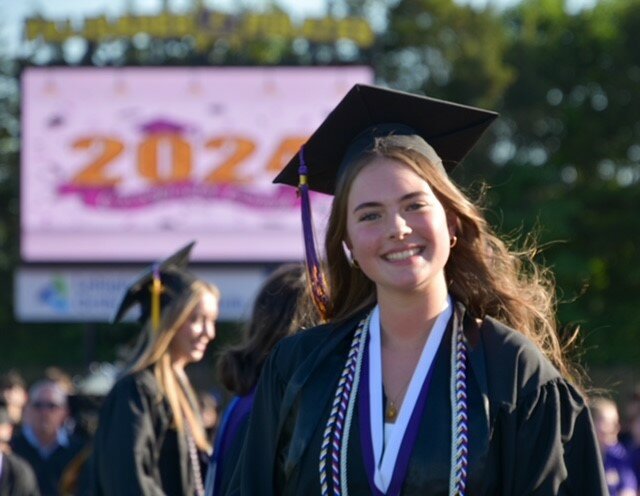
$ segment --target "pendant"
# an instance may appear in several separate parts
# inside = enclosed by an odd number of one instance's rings
[[[385,413],[385,420],[389,423],[394,423],[396,419],[398,414],[398,410],[396,406],[393,401],[389,400],[388,403]]]

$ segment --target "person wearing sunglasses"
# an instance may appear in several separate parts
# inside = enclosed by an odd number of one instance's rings
[[[21,431],[14,438],[11,443],[13,452],[27,461],[35,472],[40,492],[43,495],[58,495],[58,483],[63,472],[72,459],[80,452],[83,446],[80,441],[69,436],[64,426],[69,414],[66,393],[57,383],[49,380],[43,380],[35,383],[30,389],[28,401]]]

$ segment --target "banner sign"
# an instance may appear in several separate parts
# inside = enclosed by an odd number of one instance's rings
[[[144,269],[139,268],[79,267],[21,267],[15,272],[14,283],[14,310],[16,320],[22,322],[110,322],[127,288]],[[214,268],[202,268],[194,267],[193,272],[200,277],[215,284],[220,288],[222,296],[220,303],[220,321],[237,321],[249,318],[254,298],[268,274],[267,269],[258,267]],[[135,320],[138,316],[133,309],[127,320]]]
[[[375,35],[368,21],[361,17],[347,17],[341,18],[330,16],[324,17],[306,18],[299,23],[293,21],[286,12],[278,11],[261,13],[249,12],[234,14],[206,9],[200,9],[192,12],[182,13],[162,12],[156,15],[127,15],[111,19],[105,15],[85,18],[81,24],[74,23],[71,19],[51,20],[40,17],[34,17],[26,19],[24,33],[27,41],[40,40],[50,43],[62,43],[71,38],[79,36],[92,42],[111,41],[118,38],[131,38],[142,33],[158,39],[191,39],[197,50],[204,51],[210,49],[215,43],[221,40],[234,49],[242,48],[242,44],[252,41],[270,39],[289,42],[296,40],[305,40],[312,43],[331,44],[341,40],[347,40],[362,48],[370,48],[375,40]]]
[[[22,81],[21,222],[21,255],[25,262],[89,262],[148,261],[162,258],[193,239],[199,240],[196,260],[219,262],[272,262],[302,259],[303,253],[299,206],[295,188],[270,183],[276,175],[354,83],[371,83],[373,76],[370,67],[315,68],[26,68]],[[325,195],[313,196],[314,215],[321,236],[331,200]]]

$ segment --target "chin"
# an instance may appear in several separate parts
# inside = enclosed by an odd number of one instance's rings
[[[191,362],[197,362],[201,360],[204,356],[204,352],[202,351],[198,351],[191,353]]]

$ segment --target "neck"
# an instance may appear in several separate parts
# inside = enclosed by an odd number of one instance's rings
[[[39,432],[34,430],[35,437],[36,437],[41,447],[46,449],[54,445],[57,441],[57,431],[52,434],[50,433]]]
[[[172,362],[171,366],[174,371],[178,376],[183,377],[185,376],[185,370],[186,362],[181,360],[177,360]]]
[[[445,309],[447,300],[447,292],[435,297],[421,295],[398,298],[394,295],[378,294],[378,304],[380,308],[380,315],[382,331],[381,341],[384,348],[401,348],[408,349],[418,346],[421,350],[439,314]]]

